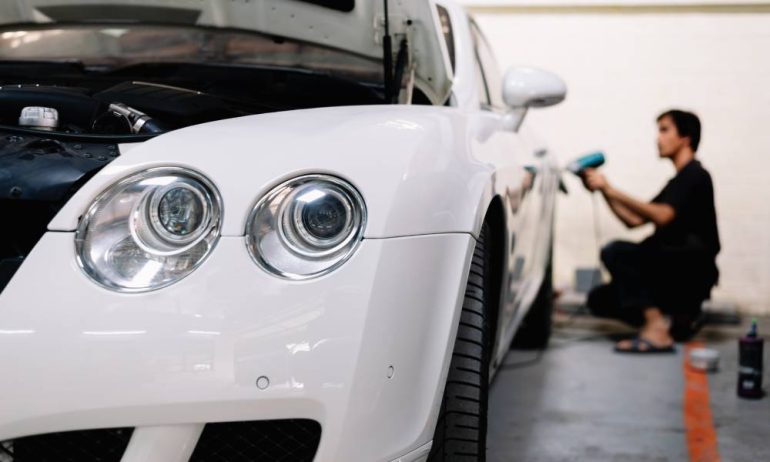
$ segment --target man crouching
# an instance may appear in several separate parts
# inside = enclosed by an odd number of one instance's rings
[[[615,215],[631,229],[650,222],[655,225],[655,233],[640,243],[616,241],[603,248],[600,258],[613,278],[610,283],[596,288],[589,294],[587,305],[594,315],[622,320],[640,328],[638,336],[618,343],[615,348],[617,352],[638,353],[672,352],[674,340],[684,340],[695,333],[703,301],[709,298],[712,287],[717,283],[719,274],[715,260],[720,248],[711,176],[695,158],[700,139],[701,125],[696,114],[671,109],[658,117],[658,148],[660,157],[670,159],[678,172],[651,202],[637,200],[613,187],[603,174],[593,169],[586,170],[582,177],[587,189],[600,192]],[[670,315],[670,324],[664,315]]]

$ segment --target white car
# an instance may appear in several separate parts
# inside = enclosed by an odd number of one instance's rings
[[[523,121],[527,109],[560,103],[567,92],[562,80],[544,71],[514,67],[502,78],[485,37],[463,8],[444,0],[20,0],[0,5],[0,461],[228,461],[447,461],[484,459],[488,384],[513,341],[542,347],[550,331],[552,219],[560,175],[552,155]]]

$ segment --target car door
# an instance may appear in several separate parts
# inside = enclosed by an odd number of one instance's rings
[[[543,218],[548,205],[547,198],[551,173],[546,162],[547,157],[534,138],[528,134],[499,131],[492,136],[489,143],[501,160],[497,165],[507,166],[499,174],[499,180],[506,181],[504,203],[508,233],[506,245],[507,267],[503,278],[497,337],[501,339],[494,357],[501,357],[512,337],[516,320],[522,315],[534,286],[539,285],[544,271],[542,253]],[[500,116],[507,110],[502,100],[502,75],[486,40],[472,19],[470,25],[475,52],[475,59],[481,112]]]

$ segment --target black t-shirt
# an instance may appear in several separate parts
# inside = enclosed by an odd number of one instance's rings
[[[710,174],[704,169],[699,161],[693,160],[677,173],[675,177],[670,180],[664,188],[651,202],[664,203],[673,207],[675,211],[675,217],[672,222],[665,226],[657,227],[655,232],[647,241],[667,249],[678,250],[695,253],[713,260],[720,251],[720,245],[715,210],[713,185]]]

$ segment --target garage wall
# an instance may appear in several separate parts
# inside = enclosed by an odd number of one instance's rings
[[[599,148],[609,155],[605,171],[615,185],[639,197],[651,198],[675,172],[669,162],[657,159],[655,118],[661,111],[674,107],[694,110],[703,120],[703,139],[698,155],[714,179],[723,251],[718,260],[723,276],[714,299],[736,303],[745,312],[770,314],[770,2],[741,1],[659,2],[641,0],[598,4],[587,0],[564,1],[466,0],[496,51],[502,68],[516,64],[538,66],[558,73],[569,83],[568,101],[555,108],[531,112],[528,121],[549,138],[562,161]],[[575,268],[597,265],[597,245],[592,216],[592,198],[573,177],[567,179],[572,194],[561,198],[558,211],[556,259],[557,285],[572,285]],[[629,232],[615,219],[602,201],[597,200],[600,242],[618,238],[638,240],[651,232],[651,228]]]

